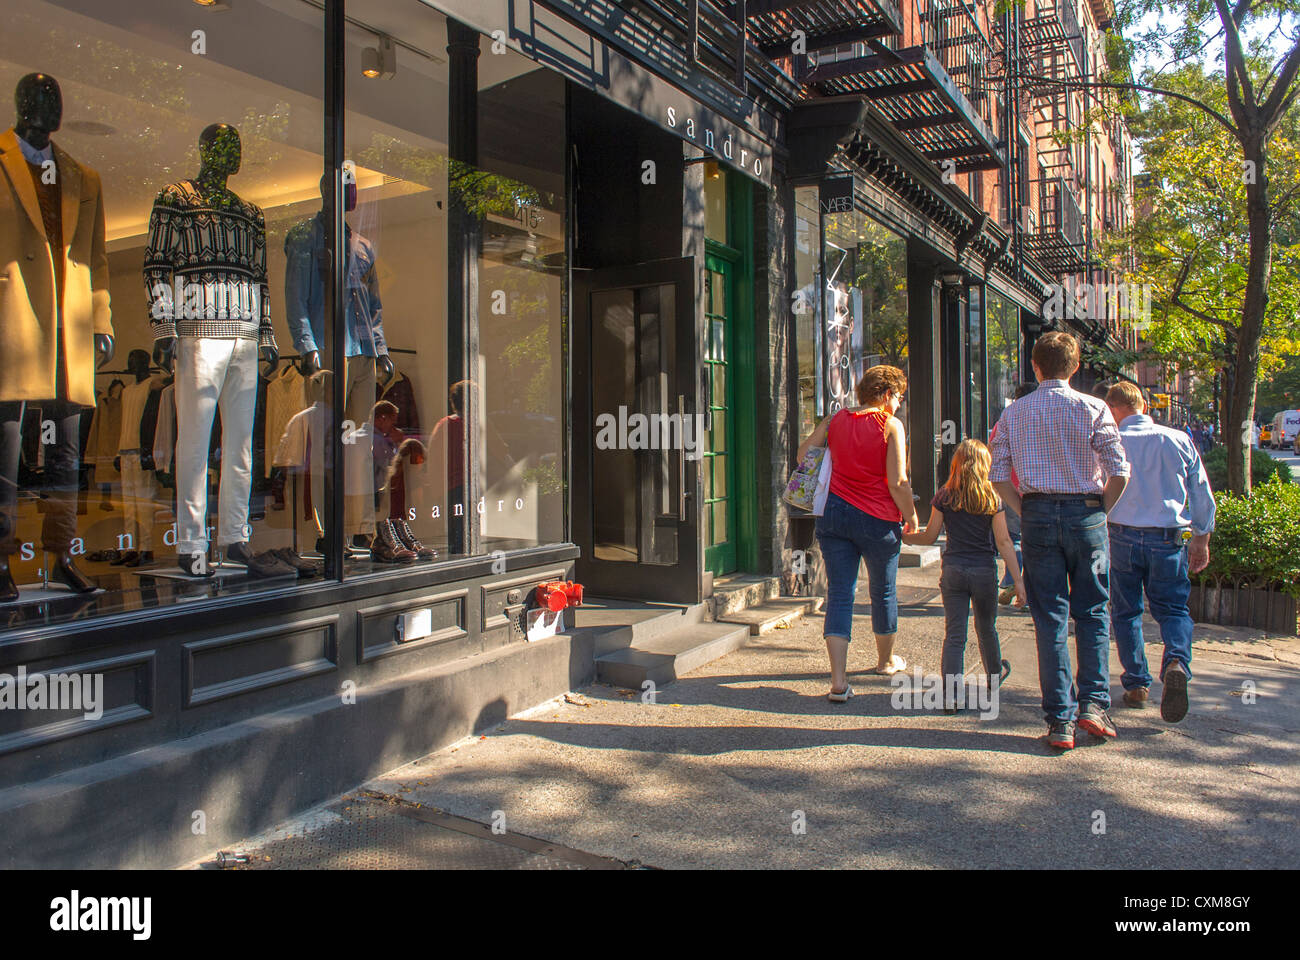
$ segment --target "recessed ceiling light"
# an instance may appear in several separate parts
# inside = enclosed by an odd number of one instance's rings
[[[212,10],[229,10],[230,6],[231,0],[192,0],[196,4]]]

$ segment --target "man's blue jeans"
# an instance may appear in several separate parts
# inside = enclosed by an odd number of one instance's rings
[[[868,572],[873,631],[884,636],[897,632],[897,606],[896,583],[899,556],[902,543],[902,524],[881,519],[868,514],[834,494],[829,494],[823,515],[816,521],[816,533],[826,567],[828,581],[824,630],[824,635],[841,637],[851,641],[853,608],[860,561],[865,559]]]
[[[1090,498],[1026,499],[1022,506],[1022,547],[1027,597],[1035,628],[1043,711],[1048,723],[1075,720],[1076,708],[1090,702],[1109,709],[1109,560],[1106,516],[1099,495]],[[1073,679],[1068,646],[1068,622],[1074,618],[1078,664],[1077,685]]]
[[[1190,678],[1190,667],[1193,624],[1187,603],[1190,592],[1189,557],[1179,528],[1146,528],[1112,525],[1110,531],[1112,594],[1112,621],[1119,658],[1125,669],[1120,680],[1126,690],[1149,687],[1152,681],[1145,653],[1142,626],[1144,590],[1153,616],[1159,625],[1164,648],[1160,673],[1161,678],[1172,659],[1179,661]]]

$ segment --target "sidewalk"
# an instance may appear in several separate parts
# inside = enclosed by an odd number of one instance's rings
[[[1159,682],[1147,710],[1111,709],[1121,736],[1104,744],[1081,732],[1077,749],[1058,757],[1044,743],[1031,621],[1027,614],[1004,612],[998,621],[1005,656],[1013,665],[996,719],[894,710],[889,679],[863,674],[874,662],[865,585],[861,584],[850,667],[857,695],[845,705],[830,705],[820,614],[763,637],[659,691],[657,704],[642,703],[640,692],[596,685],[513,718],[489,732],[366,783],[364,790],[397,806],[452,815],[596,857],[663,868],[958,868],[962,867],[1291,868],[1300,858],[1295,812],[1300,806],[1300,640],[1253,640],[1248,631],[1198,626],[1189,716],[1176,726],[1159,719]],[[900,625],[897,652],[927,673],[938,673],[943,621],[935,568],[900,570]],[[277,828],[278,842],[312,833],[311,817]],[[1148,623],[1149,659],[1159,662],[1158,630]],[[248,852],[270,849],[264,836],[230,848]],[[1120,667],[1112,653],[1112,697],[1118,702]],[[973,633],[967,651],[968,670],[978,659]],[[262,865],[274,868],[287,849],[282,846]],[[436,855],[422,863],[433,868],[454,863]],[[481,842],[500,841],[486,829]]]

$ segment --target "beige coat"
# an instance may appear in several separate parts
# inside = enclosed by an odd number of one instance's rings
[[[0,135],[0,305],[0,401],[64,399],[87,406],[94,406],[94,334],[112,334],[104,210],[100,177],[54,144],[54,155],[60,179],[65,268],[63,316],[67,397],[56,397],[57,321],[55,274],[32,174],[12,128]]]

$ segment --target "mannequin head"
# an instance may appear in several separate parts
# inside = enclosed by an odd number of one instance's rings
[[[15,91],[16,120],[14,129],[22,139],[37,149],[43,149],[49,144],[49,135],[60,128],[62,115],[62,99],[59,84],[53,77],[42,73],[33,73],[20,78]]]
[[[350,212],[356,209],[358,198],[357,186],[355,179],[344,178],[344,189],[345,211]],[[331,178],[330,174],[324,174],[320,181],[320,190],[322,199],[326,199],[331,183]]]
[[[143,349],[136,349],[129,352],[127,363],[127,370],[136,377],[136,381],[140,382],[148,377],[151,358],[150,353]]]
[[[200,179],[218,179],[223,181],[238,172],[241,166],[242,150],[240,138],[237,130],[232,126],[222,123],[209,125],[201,134],[199,140],[199,151],[201,162]]]

